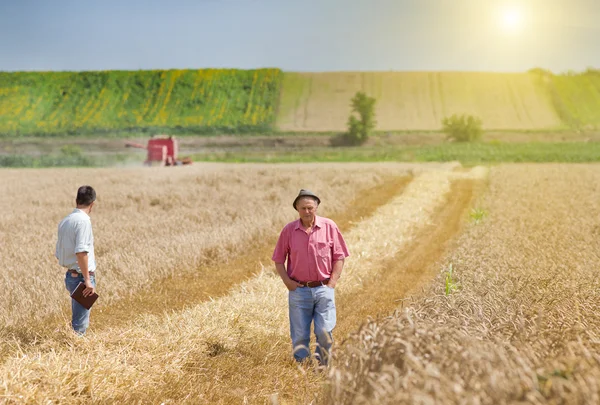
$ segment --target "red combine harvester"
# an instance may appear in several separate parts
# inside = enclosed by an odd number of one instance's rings
[[[171,136],[166,136],[156,136],[149,140],[147,146],[131,142],[127,142],[125,146],[128,147],[138,148],[147,150],[147,160],[143,163],[149,166],[155,165],[166,166],[185,165],[193,163],[190,158],[183,158],[182,160],[178,160],[178,143],[177,139]]]

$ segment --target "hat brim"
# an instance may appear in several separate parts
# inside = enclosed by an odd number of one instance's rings
[[[309,195],[299,195],[301,196],[297,196],[293,203],[293,208],[297,210],[296,205],[298,201],[299,200],[303,198],[309,198],[317,201],[317,205],[320,205],[320,200],[317,196]]]

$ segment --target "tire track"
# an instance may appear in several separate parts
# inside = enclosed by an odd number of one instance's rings
[[[466,212],[483,187],[483,183],[475,180],[454,180],[446,203],[435,213],[433,223],[421,231],[416,238],[392,259],[383,264],[379,270],[378,276],[365,283],[360,291],[352,294],[342,295],[337,303],[341,316],[336,331],[338,335],[345,336],[356,329],[369,317],[376,318],[389,315],[400,305],[399,301],[411,294],[420,290],[423,286],[434,278],[438,271],[437,266],[463,228]],[[343,344],[339,350],[343,350]]]
[[[261,270],[262,264],[270,265],[272,250],[276,242],[278,229],[270,239],[258,241],[247,248],[252,253],[252,257],[237,257],[226,263],[216,260],[192,272],[187,271],[176,276],[156,281],[149,288],[129,297],[92,311],[90,331],[98,331],[125,325],[144,315],[154,315],[180,310],[227,294],[232,287],[248,279]],[[344,233],[350,230],[358,219],[369,216],[378,208],[400,193],[412,180],[412,176],[387,177],[381,184],[366,191],[348,205],[348,209],[337,215],[330,216]],[[15,341],[23,347],[40,344],[47,337],[53,335],[58,324],[71,322],[65,315],[54,315],[38,326],[34,334],[28,327],[25,331],[18,328],[4,328],[2,339],[8,341]],[[5,356],[10,354],[3,350]]]
[[[93,334],[97,344],[90,346],[73,342],[66,336],[65,347],[55,352],[56,338],[39,348],[25,348],[26,357],[8,359],[3,374],[15,372],[24,376],[43,363],[47,373],[34,382],[12,380],[7,392],[27,392],[31,398],[61,398],[63,403],[77,403],[81,398],[79,394],[63,394],[84,387],[98,402],[145,403],[213,403],[268,402],[275,393],[278,403],[319,402],[326,375],[309,370],[300,370],[289,357],[289,341],[284,318],[285,295],[277,276],[264,271],[221,298],[201,303],[183,311],[152,317],[137,313],[125,324]],[[359,309],[340,309],[340,322],[334,333],[343,351],[343,338],[347,331],[358,327],[370,310],[383,311],[377,302],[388,301],[385,305],[396,306],[397,291],[388,270],[400,272],[399,267],[389,267],[401,257],[407,270],[425,283],[428,274],[419,267],[429,262],[433,246],[443,252],[449,236],[462,219],[457,210],[467,208],[465,201],[470,201],[468,189],[457,191],[455,178],[463,177],[461,173],[441,175],[430,173],[400,188],[401,196],[396,197],[387,183],[379,186],[379,192],[366,192],[350,206],[353,210],[346,223],[338,218],[339,226],[353,228],[347,236],[355,242],[356,259],[347,269],[345,288],[340,289],[338,303],[352,305]],[[364,208],[383,200],[389,201],[368,216]],[[61,392],[50,392],[57,382],[69,379]],[[389,300],[381,290],[382,279],[391,293]],[[77,383],[83,375],[93,377],[89,383]],[[398,284],[406,284],[407,275],[398,274]],[[397,243],[386,249],[386,235]],[[436,232],[437,237],[425,237],[430,230]],[[440,232],[438,224],[450,232]]]
[[[327,376],[307,370],[300,372],[296,364],[289,359],[289,341],[280,337],[277,333],[255,334],[251,336],[239,337],[244,341],[231,349],[221,347],[218,341],[210,343],[214,349],[211,355],[200,354],[196,359],[190,359],[184,368],[188,378],[183,379],[180,375],[164,376],[161,384],[150,391],[139,392],[133,396],[128,392],[117,398],[118,402],[136,401],[155,402],[167,397],[170,401],[192,403],[239,403],[243,397],[245,403],[265,403],[276,398],[274,403],[322,403],[324,398],[322,388]],[[470,180],[455,180],[443,204],[434,213],[434,222],[420,230],[414,240],[391,259],[381,263],[371,281],[358,290],[341,291],[337,299],[339,321],[333,334],[339,342],[337,350],[344,350],[344,337],[361,326],[367,317],[373,315],[387,315],[399,306],[398,299],[412,293],[431,280],[436,274],[435,264],[441,259],[462,229],[465,214],[482,182]]]
[[[133,314],[158,314],[168,311],[178,311],[201,302],[227,294],[232,287],[248,279],[261,270],[262,264],[270,267],[272,251],[276,243],[279,230],[274,230],[273,237],[267,240],[263,240],[250,247],[249,251],[253,252],[251,258],[245,256],[237,257],[228,263],[216,262],[196,270],[199,276],[190,277],[190,274],[180,275],[155,282],[150,289],[128,299],[123,300],[103,310],[93,314],[93,324],[96,330],[121,325],[131,321]],[[346,232],[354,226],[354,221],[361,217],[368,217],[379,207],[386,204],[390,199],[399,194],[411,181],[413,177],[403,176],[388,179],[381,184],[368,190],[354,201],[349,204],[349,208],[343,213],[331,217],[338,225],[342,232]],[[223,271],[224,266],[228,271]]]
[[[311,98],[313,90],[313,86],[314,78],[310,77],[308,82],[307,89],[307,93],[303,108],[304,115],[302,123],[302,128],[308,128],[309,112],[309,103],[312,101]]]

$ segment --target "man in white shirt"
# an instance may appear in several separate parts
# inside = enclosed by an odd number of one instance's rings
[[[60,265],[66,268],[65,283],[67,289],[71,294],[81,281],[86,285],[82,295],[87,296],[94,294],[96,285],[95,278],[96,265],[94,251],[94,241],[90,217],[96,198],[96,191],[90,186],[84,185],[77,190],[76,207],[73,212],[64,218],[58,226],[58,237],[55,255]],[[72,327],[77,334],[84,335],[89,325],[90,311],[72,299]]]

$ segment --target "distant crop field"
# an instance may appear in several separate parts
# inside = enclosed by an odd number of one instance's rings
[[[587,130],[600,128],[600,72],[595,71],[591,71],[585,74],[552,76],[545,79],[550,87],[556,106],[566,124],[574,128]]]
[[[345,130],[350,111],[350,100],[358,90],[376,98],[377,131],[439,131],[444,117],[454,114],[472,114],[481,118],[486,130],[594,130],[600,127],[600,74],[594,70],[581,73],[555,75],[535,69],[528,73],[428,72],[343,72],[309,73],[283,72],[279,69],[242,70],[237,69],[60,72],[0,72],[0,138],[11,138],[29,136],[100,136],[165,132],[180,134],[270,134],[274,132],[339,132]]]
[[[442,118],[455,113],[467,113],[480,116],[486,129],[540,129],[561,127],[562,123],[554,108],[547,88],[538,81],[536,76],[528,73],[502,74],[497,73],[423,72],[337,72],[333,73],[284,73],[282,94],[277,121],[278,129],[293,131],[341,131],[345,129],[350,111],[349,101],[357,91],[363,91],[376,99],[377,130],[440,130]]]
[[[228,131],[233,132],[268,130],[274,121],[280,90],[281,71],[277,69],[244,70],[228,69],[206,69],[201,70],[111,71],[85,72],[0,72],[0,135],[6,137],[28,135],[81,134],[93,132],[129,130],[167,130],[186,129],[192,132]]]

